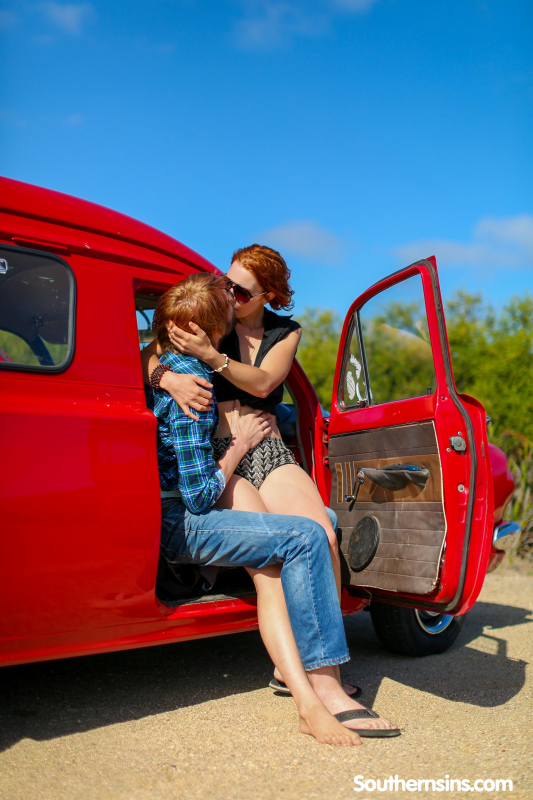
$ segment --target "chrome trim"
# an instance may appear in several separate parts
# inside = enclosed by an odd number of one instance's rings
[[[436,635],[441,633],[449,627],[455,616],[448,614],[444,614],[437,612],[433,612],[425,610],[414,609],[416,620],[423,631],[431,635]]]
[[[520,525],[512,520],[501,524],[495,528],[493,536],[493,547],[497,550],[507,552],[515,548],[519,543],[522,531]]]

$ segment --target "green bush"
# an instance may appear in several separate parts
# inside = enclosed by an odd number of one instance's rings
[[[533,441],[533,297],[528,294],[522,297],[515,297],[497,313],[490,305],[484,303],[481,296],[459,291],[448,303],[446,313],[447,327],[455,379],[458,390],[470,394],[483,403],[493,423],[492,428],[494,435],[498,436],[509,429]]]
[[[298,350],[297,357],[313,386],[323,407],[329,410],[331,406],[334,374],[342,326],[342,322],[338,314],[333,310],[306,307],[303,314],[298,316],[298,320],[302,326],[302,339]]]

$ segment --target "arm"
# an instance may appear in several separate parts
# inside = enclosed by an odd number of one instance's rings
[[[162,354],[161,348],[155,339],[141,351],[141,361],[143,377],[143,381],[145,385],[149,385],[149,377],[154,368],[160,364],[158,356]]]
[[[259,412],[239,417],[239,404],[236,403],[233,414],[232,425],[233,437],[229,447],[218,462],[214,461],[211,443],[212,411],[202,412],[198,421],[189,419],[174,403],[170,410],[169,421],[178,467],[178,484],[184,502],[190,512],[198,514],[212,507],[224,490],[227,481],[244,455],[271,432],[269,415]]]
[[[200,376],[196,375],[185,374],[168,371],[163,374],[160,383],[161,389],[168,392],[186,415],[197,422],[200,418],[191,412],[191,408],[200,412],[211,408],[213,401],[211,390],[212,384]],[[162,352],[158,343],[154,340],[145,348],[141,352],[141,359],[144,384],[149,386],[149,377],[154,368],[160,364],[159,356]]]
[[[217,463],[218,468],[223,471],[226,481],[231,477],[238,464],[247,452],[258,444],[264,438],[270,435],[273,417],[267,413],[258,411],[244,416],[240,415],[240,403],[237,399],[234,404],[230,425],[232,439],[228,447]]]
[[[228,366],[223,372],[223,376],[236,386],[257,397],[265,397],[285,380],[289,372],[300,341],[302,332],[301,328],[291,332],[268,352],[260,367],[250,366],[230,359]],[[208,364],[213,369],[219,369],[225,362],[225,357],[214,348],[206,335],[196,324],[191,322],[190,326],[195,335],[189,334],[173,325],[168,334],[173,344],[179,351],[196,357]]]

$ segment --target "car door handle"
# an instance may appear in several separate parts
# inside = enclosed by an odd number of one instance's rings
[[[405,464],[396,464],[381,468],[369,468],[365,467],[360,469],[364,476],[382,488],[390,490],[404,489],[408,483],[412,483],[417,486],[424,488],[430,476],[429,470],[418,466]]]

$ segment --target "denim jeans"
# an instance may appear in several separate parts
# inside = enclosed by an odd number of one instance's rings
[[[322,526],[310,519],[303,517],[219,509],[214,508],[197,515],[190,513],[180,500],[162,500],[161,542],[169,562],[208,565],[243,567],[258,569],[275,564],[282,564],[281,579],[292,630],[303,665],[307,671],[348,662],[350,657],[347,646],[326,533]]]

